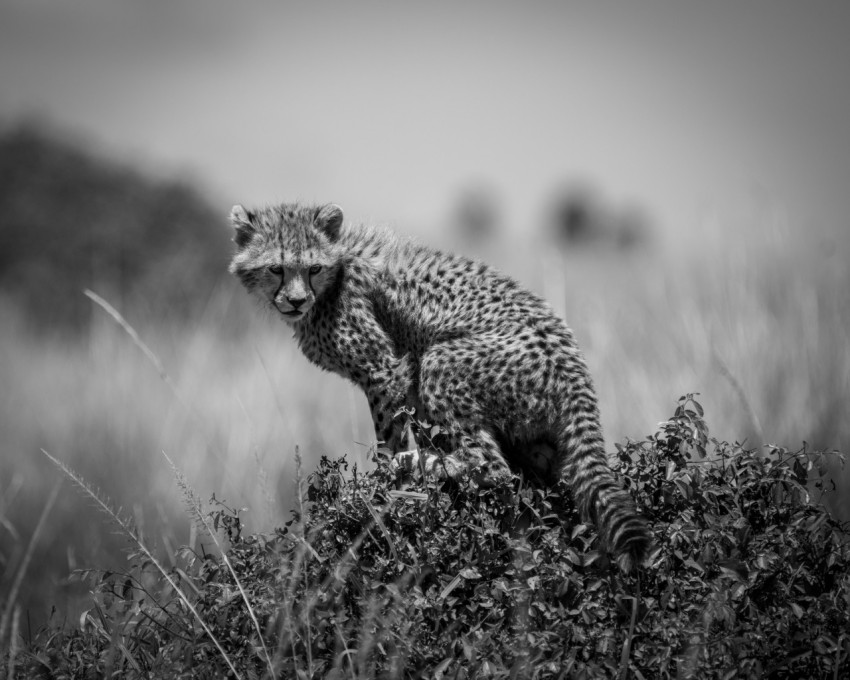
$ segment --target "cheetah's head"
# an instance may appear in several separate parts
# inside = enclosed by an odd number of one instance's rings
[[[339,254],[336,246],[343,220],[342,209],[332,204],[316,207],[302,206],[298,204],[283,204],[250,211],[237,204],[231,211],[230,219],[235,230],[234,239],[238,249],[229,267],[230,272],[239,277],[245,287],[273,307],[287,322],[296,323],[308,316],[317,301],[336,279],[339,268]]]

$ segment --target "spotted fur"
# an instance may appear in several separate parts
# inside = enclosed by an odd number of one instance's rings
[[[588,370],[570,329],[542,300],[490,266],[403,240],[388,232],[344,224],[340,208],[330,205],[318,207],[284,204],[249,212],[237,205],[231,215],[238,249],[229,270],[293,326],[299,346],[310,361],[357,383],[367,396],[377,435],[394,453],[403,450],[402,421],[394,416],[402,407],[415,408],[417,417],[441,427],[448,456],[428,458],[433,473],[454,478],[466,469],[485,484],[511,475],[507,459],[520,457],[537,472],[548,470],[569,485],[583,515],[597,523],[602,537],[626,571],[643,558],[649,542],[648,530],[630,495],[617,484],[605,456],[595,393]]]

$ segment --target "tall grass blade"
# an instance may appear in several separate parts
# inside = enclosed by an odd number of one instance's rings
[[[19,624],[20,614],[20,607],[16,605],[12,618],[12,623],[8,657],[7,676],[8,680],[13,680],[15,676],[15,663],[18,651]]]
[[[94,501],[95,505],[116,523],[119,527],[139,548],[162,575],[187,608],[189,609],[204,631],[216,647],[230,670],[237,679],[241,677],[219,641],[203,619],[198,611],[166,570],[136,534],[130,521],[123,518],[113,509],[109,502],[80,475],[42,448],[43,453],[68,477],[87,495]]]
[[[141,338],[137,332],[124,318],[117,310],[104,299],[89,289],[85,289],[83,293],[110,315],[129,336],[133,342],[142,352],[154,367],[160,377],[172,393],[177,401],[185,411],[193,416],[201,426],[201,430],[210,448],[217,448],[206,431],[204,419],[183,397],[158,357]]]
[[[21,539],[19,534],[13,524],[7,518],[8,512],[8,508],[12,507],[18,494],[23,486],[23,476],[19,474],[15,474],[6,488],[0,491],[0,526],[7,531],[15,542],[19,542]]]
[[[720,374],[729,382],[739,399],[754,431],[759,438],[759,443],[764,445],[765,439],[764,432],[760,421],[750,403],[742,386],[716,351],[712,351],[712,357],[717,368]]]
[[[43,509],[37,524],[31,536],[9,592],[6,604],[0,618],[0,644],[5,637],[13,610],[17,595],[30,562],[39,537],[45,526],[47,518],[57,498],[61,483],[57,482],[54,486]]]
[[[210,525],[201,508],[201,503],[189,485],[182,473],[164,451],[164,456],[172,468],[178,484],[183,491],[191,512],[195,521],[200,521],[208,534],[218,549],[233,579],[237,586],[256,631],[269,671],[269,677],[274,678],[275,676],[272,660],[263,637],[260,625],[243,586],[225,550],[221,544],[216,533]]]
[[[281,400],[279,394],[280,391],[275,384],[270,371],[259,349],[255,345],[255,352],[271,389],[275,405],[282,421],[285,425],[290,439],[294,439],[295,431],[290,417],[287,416],[288,412]]]
[[[134,343],[144,354],[153,365],[159,374],[161,378],[172,391],[180,402],[184,403],[175,385],[159,359],[156,355],[146,344],[135,330],[114,307],[103,298],[89,289],[84,289],[84,294],[108,313],[121,327],[130,337]]]

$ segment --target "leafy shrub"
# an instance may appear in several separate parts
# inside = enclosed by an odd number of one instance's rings
[[[623,576],[597,548],[594,528],[581,523],[565,489],[532,487],[521,479],[497,488],[482,490],[469,481],[448,486],[416,479],[402,489],[386,458],[376,455],[377,469],[364,473],[327,457],[307,480],[292,520],[270,535],[244,535],[239,513],[217,502],[205,522],[228,540],[222,555],[183,550],[167,581],[144,552],[133,554],[126,574],[88,572],[94,601],[77,628],[41,631],[17,661],[32,677],[223,677],[231,667],[240,677],[357,678],[604,678],[630,675],[637,678],[836,678],[850,674],[850,550],[847,530],[819,504],[830,483],[823,475],[824,454],[769,447],[763,454],[710,438],[700,405],[688,394],[654,436],[618,447],[619,470],[653,527],[656,544],[643,570]]]

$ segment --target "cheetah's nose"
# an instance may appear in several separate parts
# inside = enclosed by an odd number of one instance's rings
[[[287,298],[287,301],[293,308],[295,310],[299,309],[307,300],[306,298]]]

